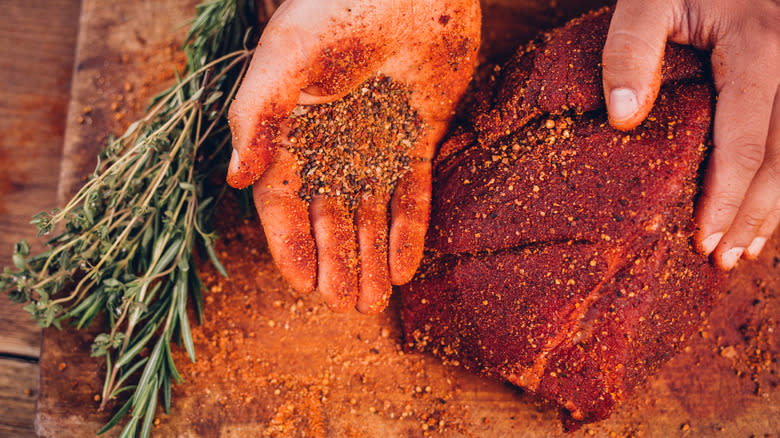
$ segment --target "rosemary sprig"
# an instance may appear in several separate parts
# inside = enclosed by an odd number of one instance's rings
[[[208,174],[226,164],[230,133],[224,116],[253,53],[245,45],[258,34],[257,11],[253,0],[211,0],[200,5],[185,43],[187,65],[185,74],[171,88],[157,97],[144,117],[132,124],[120,138],[110,139],[88,181],[62,209],[39,214],[32,221],[43,236],[56,228],[64,230],[47,242],[48,250],[32,256],[25,240],[15,246],[13,257],[14,269],[6,268],[0,275],[0,287],[16,303],[27,303],[24,307],[42,327],[60,326],[66,319],[82,330],[98,317],[107,330],[94,338],[91,355],[105,360],[107,370],[100,409],[126,391],[130,395],[99,434],[107,431],[129,415],[120,437],[149,436],[157,405],[161,402],[166,413],[170,411],[172,382],[182,382],[171,354],[171,341],[182,343],[192,361],[196,358],[186,309],[191,296],[200,318],[202,313],[201,282],[195,269],[194,254],[199,247],[223,275],[227,275],[212,249],[215,236],[208,226],[221,188],[208,186]],[[262,11],[267,18],[272,11]]]

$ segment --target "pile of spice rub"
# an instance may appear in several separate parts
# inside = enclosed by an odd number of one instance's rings
[[[355,208],[364,193],[392,193],[398,180],[409,168],[410,159],[409,153],[424,128],[423,122],[410,103],[411,91],[401,83],[381,74],[369,79],[343,98],[332,103],[297,107],[294,111],[290,121],[287,142],[289,151],[294,154],[301,169],[302,185],[299,196],[309,202],[314,195],[338,197],[346,201],[350,208]]]

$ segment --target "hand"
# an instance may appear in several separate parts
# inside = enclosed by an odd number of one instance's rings
[[[423,245],[429,218],[431,191],[431,158],[472,75],[480,40],[480,13],[478,0],[288,0],[278,9],[268,23],[229,114],[234,150],[227,177],[229,185],[240,188],[253,184],[255,204],[267,237],[269,249],[282,274],[295,290],[306,293],[316,287],[332,310],[343,311],[355,306],[361,312],[379,312],[386,306],[393,284],[404,284],[412,278],[422,257]],[[301,182],[295,158],[285,148],[277,148],[276,137],[296,105],[309,105],[335,101],[378,72],[406,85],[412,92],[410,100],[427,127],[409,153],[415,164],[399,182],[394,193],[361,199],[354,217],[338,198],[315,195],[310,206],[297,195]]]
[[[723,269],[732,269],[740,257],[755,258],[780,221],[780,4],[773,0],[618,0],[603,53],[603,84],[611,124],[618,129],[628,130],[637,126],[649,113],[660,86],[660,67],[666,40],[712,50],[713,75],[718,96],[713,129],[714,148],[711,153],[701,196],[695,211],[699,229],[697,243],[705,254],[714,253],[715,260]]]

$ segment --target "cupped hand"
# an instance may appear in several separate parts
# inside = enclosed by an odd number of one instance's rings
[[[471,77],[480,40],[480,13],[478,0],[286,0],[268,22],[229,114],[234,150],[227,177],[230,186],[242,188],[254,183],[254,201],[267,237],[269,249],[282,274],[295,290],[306,292],[317,289],[331,309],[342,311],[355,307],[362,312],[380,312],[386,305],[393,285],[410,281],[421,259],[430,210],[431,186],[431,158]],[[411,89],[410,103],[427,126],[411,149],[412,167],[399,181],[393,193],[363,196],[354,214],[338,197],[315,196],[309,204],[298,196],[302,183],[296,158],[279,144],[279,133],[296,105],[311,105],[335,101],[378,72]]]
[[[713,148],[706,172],[702,193],[696,209],[698,228],[697,243],[705,254],[713,253],[717,263],[724,269],[731,269],[741,257],[755,258],[780,222],[780,3],[771,0],[618,0],[603,53],[603,83],[610,121],[616,128],[626,130],[636,127],[649,113],[660,87],[660,72],[666,40],[712,51],[712,69],[718,96],[713,129]]]

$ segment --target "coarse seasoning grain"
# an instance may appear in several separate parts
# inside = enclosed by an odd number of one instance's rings
[[[308,202],[316,194],[343,198],[351,208],[355,208],[362,196],[371,194],[392,193],[399,178],[409,169],[410,159],[409,153],[424,127],[422,120],[410,103],[411,90],[381,74],[369,79],[343,98],[333,103],[296,108],[292,115],[288,137],[289,151],[296,156],[301,169],[302,185],[299,195]]]

